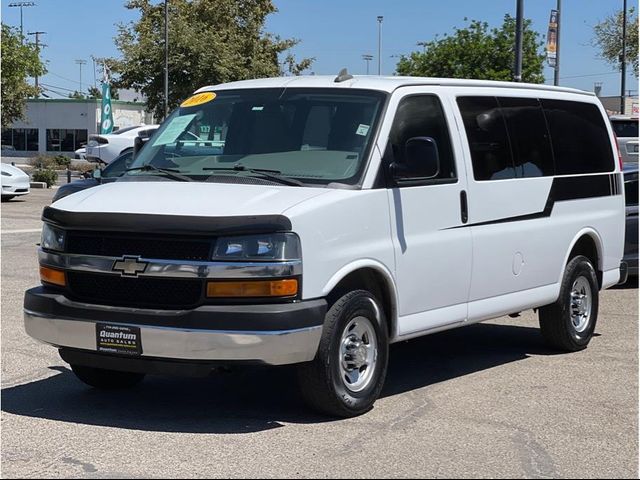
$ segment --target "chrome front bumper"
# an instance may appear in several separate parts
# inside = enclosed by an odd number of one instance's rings
[[[310,361],[314,358],[320,341],[323,326],[316,326],[284,331],[234,331],[196,330],[162,327],[145,326],[129,324],[140,328],[143,352],[142,357],[184,360],[209,361],[247,361],[275,365],[291,364]],[[97,351],[96,338],[96,322],[73,320],[48,316],[24,309],[25,331],[35,339],[54,346],[93,351]]]

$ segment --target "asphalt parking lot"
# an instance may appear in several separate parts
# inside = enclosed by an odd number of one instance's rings
[[[22,322],[23,291],[38,283],[36,245],[39,241],[40,212],[53,196],[53,190],[34,190],[26,197],[1,204],[2,323],[2,385],[1,404],[2,476],[6,478],[78,477],[97,478],[124,477],[379,477],[622,478],[638,476],[638,282],[602,292],[597,334],[586,351],[561,355],[546,348],[539,333],[536,315],[530,311],[515,319],[509,317],[392,346],[388,378],[381,398],[370,413],[351,420],[332,420],[309,413],[302,403],[290,368],[245,370],[215,375],[209,379],[149,378],[138,387],[127,392],[107,393],[92,390],[78,382],[53,348],[35,342],[25,334]]]

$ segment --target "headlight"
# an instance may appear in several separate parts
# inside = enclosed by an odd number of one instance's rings
[[[301,255],[300,242],[298,236],[293,233],[271,233],[271,234],[228,237],[221,237],[217,239],[212,260],[233,261],[274,261],[294,260],[301,259]]]
[[[63,230],[54,227],[44,222],[42,233],[41,244],[42,248],[57,251],[64,251],[64,246],[65,234]]]
[[[11,177],[12,175],[12,174],[8,172],[2,171],[1,174],[2,176],[6,176]]]

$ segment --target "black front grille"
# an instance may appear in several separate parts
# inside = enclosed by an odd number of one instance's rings
[[[138,277],[130,278],[120,276],[67,271],[67,279],[69,292],[72,299],[90,303],[145,308],[191,308],[202,302],[203,295],[203,281],[195,279],[155,278]]]
[[[145,258],[179,260],[206,261],[210,259],[212,239],[208,238],[187,238],[180,236],[172,237],[163,235],[160,239],[156,236],[140,234],[131,235],[109,232],[85,232],[69,231],[66,237],[66,252],[74,254],[121,257],[125,255],[140,256]]]

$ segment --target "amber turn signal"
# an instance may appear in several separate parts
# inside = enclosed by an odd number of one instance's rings
[[[295,296],[298,292],[298,281],[295,279],[287,279],[283,280],[259,281],[224,281],[208,282],[207,287],[207,297],[214,297],[219,298],[228,297],[288,297]]]
[[[66,280],[64,271],[57,270],[44,266],[40,266],[40,275],[41,281],[46,283],[53,284],[60,286],[66,286]]]

